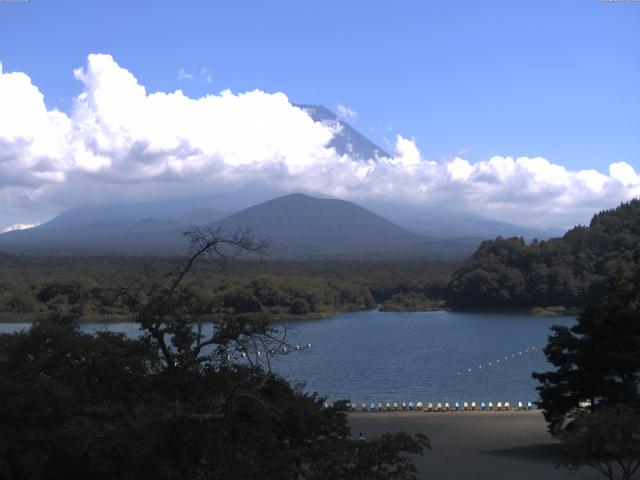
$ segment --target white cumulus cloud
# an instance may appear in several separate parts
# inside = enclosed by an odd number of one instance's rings
[[[268,93],[258,90],[235,94],[228,90],[198,98],[187,97],[180,89],[172,92],[148,92],[132,73],[118,65],[110,55],[91,54],[85,66],[74,70],[81,89],[68,113],[46,108],[42,93],[24,72],[0,72],[0,200],[8,218],[34,219],[33,212],[56,213],[73,205],[186,196],[237,190],[248,185],[259,185],[273,189],[325,194],[354,200],[375,198],[420,205],[438,205],[486,214],[503,220],[535,226],[568,225],[588,220],[593,212],[640,195],[640,177],[631,163],[612,163],[607,174],[591,170],[572,170],[543,158],[499,156],[473,163],[460,157],[438,162],[425,158],[412,139],[397,136],[393,157],[364,160],[338,154],[329,142],[341,132],[337,124],[316,122],[303,110],[293,105],[284,93]],[[350,109],[338,107],[338,114],[344,116]]]
[[[609,172],[611,177],[619,182],[626,187],[636,185],[640,185],[640,176],[636,172],[632,166],[628,164],[623,162],[615,163],[610,165]]]

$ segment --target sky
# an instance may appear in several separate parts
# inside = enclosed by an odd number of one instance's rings
[[[260,184],[275,189],[330,195],[353,200],[374,198],[416,205],[443,205],[521,224],[565,227],[586,222],[596,211],[640,195],[640,1],[565,0],[497,1],[250,1],[172,2],[0,0],[0,230],[39,223],[72,206],[196,194]],[[363,162],[341,156],[327,147],[337,126],[313,122],[293,104],[323,104],[393,155]]]

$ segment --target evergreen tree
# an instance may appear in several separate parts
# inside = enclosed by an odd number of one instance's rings
[[[549,372],[532,374],[542,383],[538,388],[544,413],[552,431],[564,427],[567,414],[580,407],[580,402],[589,401],[594,409],[608,405],[640,403],[638,388],[640,381],[640,251],[636,251],[629,263],[621,264],[611,277],[609,284],[609,294],[602,304],[585,308],[574,327],[554,327],[545,351],[547,358],[557,369]]]

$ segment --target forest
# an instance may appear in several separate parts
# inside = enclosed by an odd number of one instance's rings
[[[640,253],[640,200],[632,200],[613,209],[600,212],[594,216],[588,226],[577,226],[566,233],[563,237],[544,241],[533,241],[527,244],[522,238],[500,238],[483,242],[479,248],[454,274],[447,287],[446,300],[449,307],[459,309],[475,309],[526,308],[556,306],[580,308],[602,302],[608,289],[607,278],[625,276]]]
[[[206,260],[197,265],[185,285],[210,315],[260,315],[272,320],[303,318],[320,318],[344,312],[373,308],[377,305],[384,310],[403,311],[442,308],[447,283],[458,264],[450,262],[426,261],[381,261],[377,262],[349,261],[282,262],[276,261]],[[42,256],[19,256],[0,253],[0,321],[34,320],[50,314],[69,315],[81,321],[120,321],[132,318],[131,303],[125,298],[116,294],[124,288],[133,289],[152,279],[159,281],[171,275],[184,259],[167,257],[104,256],[100,257]]]

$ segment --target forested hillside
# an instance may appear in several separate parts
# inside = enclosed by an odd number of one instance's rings
[[[640,200],[633,200],[614,209],[605,211],[595,215],[588,226],[577,226],[560,238],[526,244],[521,238],[500,238],[483,242],[477,251],[455,273],[447,288],[447,304],[454,308],[516,308],[557,305],[569,307],[580,307],[601,302],[606,293],[606,278],[612,274],[623,274],[632,264],[634,257],[640,255]]]

